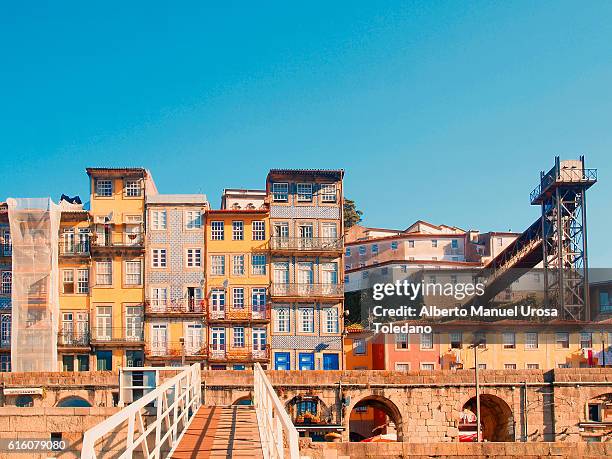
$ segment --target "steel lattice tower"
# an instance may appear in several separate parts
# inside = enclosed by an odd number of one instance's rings
[[[541,227],[543,256],[545,305],[557,309],[562,320],[590,320],[588,275],[586,200],[586,192],[597,180],[597,170],[584,168],[584,155],[578,160],[560,160],[557,155],[554,167],[547,173],[541,172],[539,186],[534,189],[530,195],[531,205],[541,205]]]

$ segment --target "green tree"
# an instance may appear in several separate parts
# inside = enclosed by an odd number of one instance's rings
[[[352,200],[345,198],[344,203],[344,207],[343,211],[344,217],[344,223],[345,229],[347,229],[358,223],[362,221],[363,212],[357,208],[356,203]]]

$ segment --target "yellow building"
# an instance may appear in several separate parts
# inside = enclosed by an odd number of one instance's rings
[[[91,322],[91,343],[95,358],[95,370],[106,370],[120,366],[141,365],[144,360],[143,350],[144,346],[143,321],[144,290],[143,279],[145,198],[149,194],[156,194],[156,189],[149,172],[141,168],[87,168],[90,181],[90,194],[92,229],[90,249],[92,262],[90,286]]]
[[[224,209],[218,210],[209,210],[206,215],[206,294],[208,333],[208,366],[213,369],[242,369],[251,368],[254,362],[260,362],[265,369],[269,364],[269,333],[270,311],[268,296],[270,277],[268,249],[269,213],[262,199],[265,193],[255,190],[225,190],[222,201]]]

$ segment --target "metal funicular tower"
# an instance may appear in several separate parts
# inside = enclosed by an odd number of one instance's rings
[[[571,320],[590,320],[589,311],[586,200],[586,190],[597,182],[597,169],[585,169],[584,156],[577,160],[560,160],[557,155],[554,167],[546,173],[542,171],[540,175],[540,183],[530,194],[531,205],[541,205],[541,226],[544,273],[545,300],[547,307],[558,308],[560,319]]]

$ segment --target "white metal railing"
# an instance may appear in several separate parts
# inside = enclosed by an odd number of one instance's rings
[[[289,459],[300,459],[299,444],[299,435],[296,429],[259,363],[254,363],[254,389],[253,393],[254,405],[259,426],[260,436],[263,454],[265,459],[283,459],[285,455],[285,437],[288,444]]]
[[[119,459],[131,458],[136,449],[140,448],[145,459],[159,459],[169,456],[180,440],[201,405],[201,378],[200,365],[197,363],[185,368],[180,373],[163,383],[154,390],[94,427],[85,432],[81,453],[81,459],[96,459],[96,443],[109,437],[113,433],[127,422],[127,429],[125,446],[113,456]],[[147,412],[145,407],[153,403],[155,412]],[[163,445],[167,445],[167,450],[162,451]],[[148,416],[154,417],[154,421],[149,420]]]

